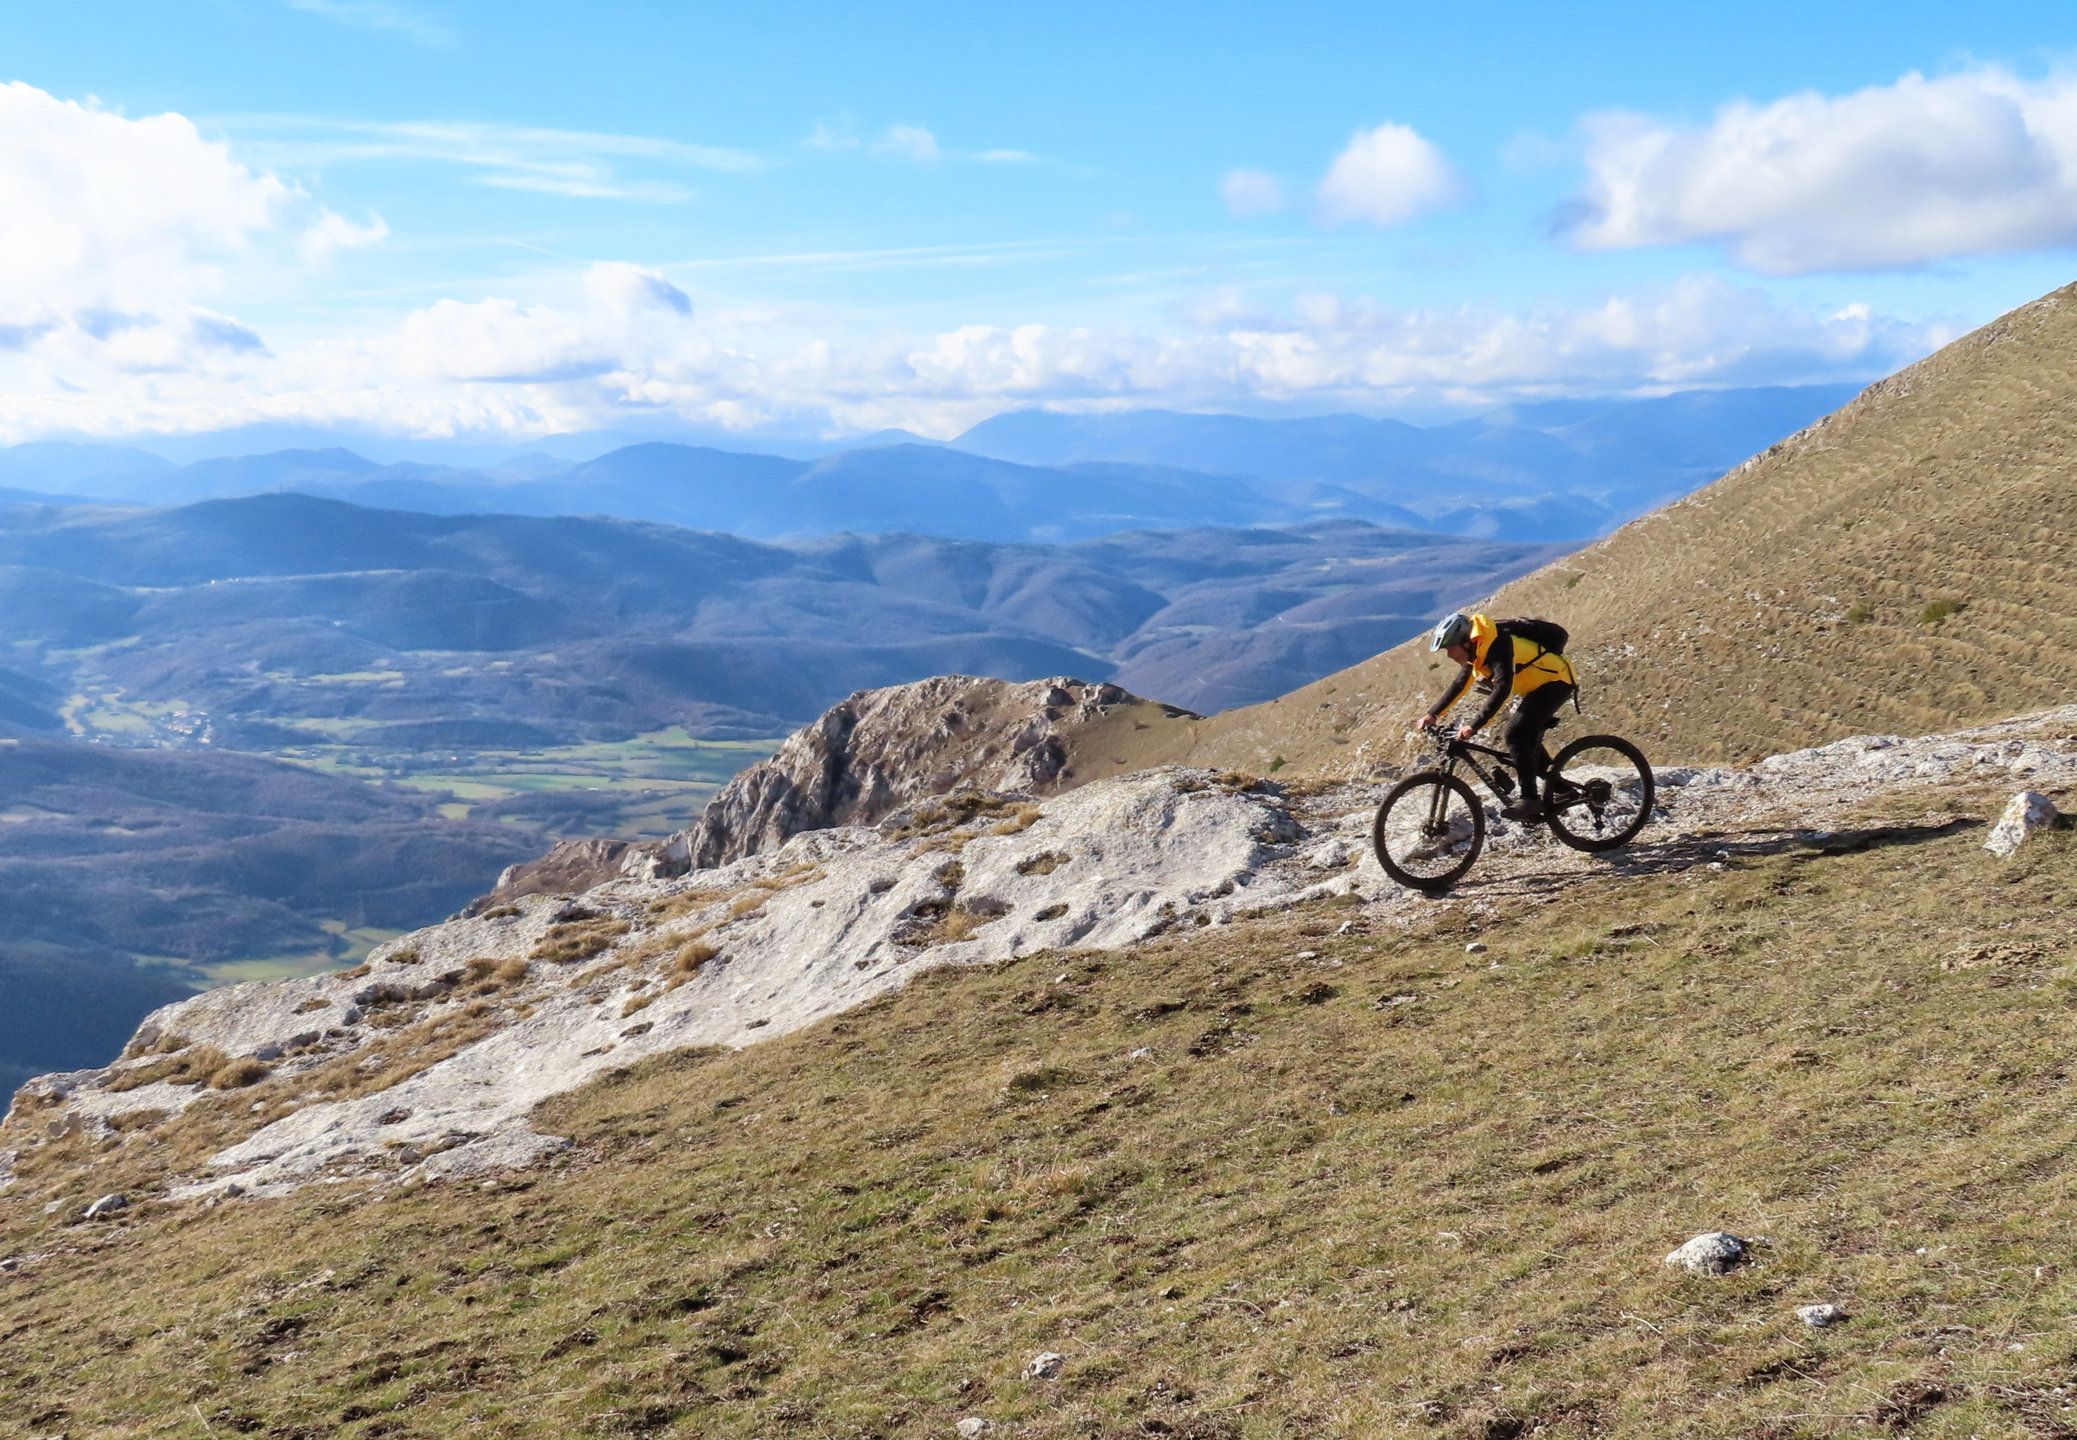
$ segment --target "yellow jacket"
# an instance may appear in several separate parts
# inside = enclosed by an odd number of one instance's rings
[[[1549,683],[1560,682],[1576,686],[1576,676],[1568,660],[1560,653],[1545,650],[1534,642],[1517,635],[1510,635],[1512,666],[1507,692],[1491,695],[1481,713],[1470,723],[1474,729],[1484,728],[1511,697],[1524,695]],[[1497,623],[1482,613],[1473,613],[1471,642],[1472,664],[1461,672],[1431,713],[1438,718],[1448,713],[1467,689],[1474,674],[1482,681],[1494,681],[1494,643],[1500,638]]]

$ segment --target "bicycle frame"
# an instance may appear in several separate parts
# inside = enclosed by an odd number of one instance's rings
[[[1468,767],[1478,778],[1499,803],[1506,804],[1515,781],[1512,757],[1505,752],[1483,744],[1451,738],[1445,743],[1439,760],[1434,767],[1446,774],[1455,774],[1460,763]],[[1493,763],[1492,773],[1481,765],[1475,755],[1487,756]],[[1495,774],[1506,774],[1509,778],[1507,784],[1496,783]]]
[[[1512,757],[1508,752],[1483,744],[1451,738],[1445,742],[1441,758],[1435,767],[1446,774],[1455,774],[1460,761],[1472,771],[1501,805],[1509,803],[1513,792],[1521,783]],[[1545,772],[1545,804],[1551,808],[1569,808],[1581,799],[1574,785]],[[1488,757],[1494,766],[1491,773],[1474,758],[1474,754]],[[1496,783],[1495,774],[1504,774],[1509,778],[1506,785]]]

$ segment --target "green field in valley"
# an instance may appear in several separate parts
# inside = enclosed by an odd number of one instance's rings
[[[625,740],[529,750],[438,751],[380,755],[348,744],[320,744],[278,751],[280,758],[332,772],[375,781],[387,780],[453,796],[441,811],[451,819],[486,819],[568,835],[659,838],[687,826],[714,793],[739,771],[776,750],[778,740],[701,741],[674,727]]]

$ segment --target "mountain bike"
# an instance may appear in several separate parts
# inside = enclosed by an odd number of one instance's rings
[[[1503,805],[1517,789],[1516,769],[1508,752],[1451,737],[1430,765],[1398,782],[1381,803],[1373,827],[1373,844],[1383,870],[1401,884],[1434,896],[1448,890],[1473,866],[1486,842],[1487,822],[1481,800],[1457,767],[1466,766]],[[1544,772],[1545,824],[1567,846],[1592,853],[1628,844],[1649,821],[1655,796],[1654,774],[1640,749],[1625,739],[1608,735],[1589,735],[1572,741],[1547,760]]]

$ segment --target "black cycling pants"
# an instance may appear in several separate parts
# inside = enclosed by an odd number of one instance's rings
[[[1516,765],[1522,801],[1527,804],[1537,798],[1539,780],[1548,764],[1549,756],[1543,745],[1543,737],[1560,709],[1575,694],[1575,686],[1552,680],[1520,698],[1503,734],[1504,743]]]

